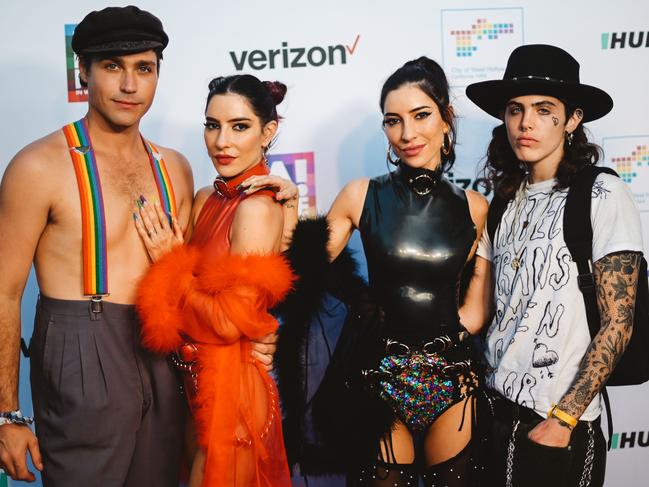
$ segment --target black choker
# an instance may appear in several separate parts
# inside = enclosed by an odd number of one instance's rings
[[[401,162],[399,164],[399,169],[405,181],[412,191],[418,195],[423,196],[430,194],[436,187],[441,177],[441,164],[437,169],[433,170],[422,168],[413,168]]]

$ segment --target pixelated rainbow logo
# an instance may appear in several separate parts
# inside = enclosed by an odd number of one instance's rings
[[[315,173],[314,152],[301,152],[303,153],[273,154],[268,156],[268,162],[272,174],[291,180],[298,186],[298,212],[300,216],[315,216],[317,211],[316,206],[315,181]]]
[[[455,37],[456,53],[456,57],[471,57],[478,47],[475,43],[477,41],[498,39],[502,34],[514,34],[514,23],[493,23],[484,18],[480,18],[472,25],[470,30],[452,30],[450,34]]]
[[[637,168],[649,166],[649,145],[642,144],[637,146],[635,150],[632,151],[630,156],[615,157],[611,158],[611,162],[615,165],[615,168],[621,178],[627,183],[631,183],[637,176]]]
[[[80,85],[78,76],[79,72],[78,60],[75,55],[72,49],[71,44],[72,37],[77,24],[65,24],[66,67],[67,75],[67,84],[68,102],[84,102],[88,100],[88,95],[87,90]]]

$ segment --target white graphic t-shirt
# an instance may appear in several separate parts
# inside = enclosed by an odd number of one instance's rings
[[[527,191],[521,192],[510,202],[494,235],[495,245],[491,243],[488,233],[484,231],[477,254],[492,262],[495,279],[495,315],[487,334],[486,358],[488,363],[487,386],[522,406],[533,409],[544,418],[553,403],[558,403],[573,381],[585,352],[591,341],[583,298],[577,283],[577,269],[563,238],[563,217],[567,190],[553,190],[556,180],[549,180],[527,186]],[[593,232],[593,262],[611,253],[621,251],[643,251],[642,234],[638,209],[630,191],[620,179],[608,174],[600,174],[593,185],[591,216]],[[582,416],[582,420],[595,420],[600,414],[600,401],[597,395]]]

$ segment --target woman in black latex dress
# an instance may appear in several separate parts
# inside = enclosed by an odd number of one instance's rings
[[[364,389],[374,402],[368,402],[358,417],[376,423],[368,428],[359,422],[356,433],[371,441],[360,465],[347,473],[352,484],[362,486],[416,486],[421,475],[426,486],[477,486],[480,468],[472,435],[477,378],[472,361],[468,336],[477,332],[477,326],[467,330],[460,323],[474,323],[471,314],[482,306],[479,279],[473,279],[465,297],[465,305],[459,310],[460,279],[465,265],[473,255],[483,227],[488,205],[484,197],[475,192],[458,188],[442,175],[454,163],[454,113],[449,101],[448,83],[441,67],[432,60],[423,57],[407,63],[390,76],[383,86],[380,103],[383,114],[383,127],[389,143],[388,160],[398,167],[394,172],[371,179],[364,178],[348,183],[338,196],[327,217],[330,229],[329,253],[333,260],[343,250],[355,228],[360,231],[368,266],[370,294],[379,307],[375,337],[362,337],[360,347],[364,360],[361,380],[350,386]]]

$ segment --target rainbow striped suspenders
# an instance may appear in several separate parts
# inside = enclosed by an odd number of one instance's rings
[[[63,129],[69,148],[78,186],[82,216],[83,294],[91,298],[93,312],[101,312],[101,298],[108,295],[106,217],[101,184],[95,156],[89,135],[86,119],[84,118],[73,123],[66,125]],[[170,179],[164,162],[157,148],[146,140],[142,139],[147,150],[162,207],[168,215],[176,215],[176,202]]]

